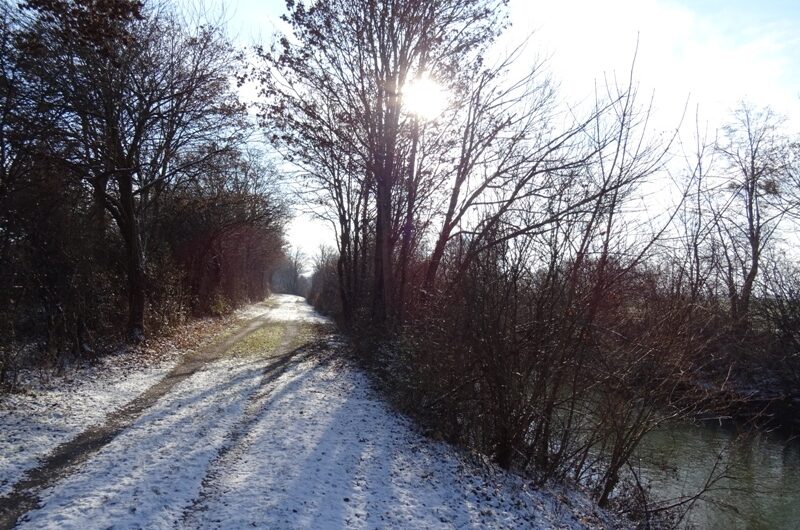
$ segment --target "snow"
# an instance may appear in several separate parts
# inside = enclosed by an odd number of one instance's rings
[[[20,373],[19,386],[26,390],[22,393],[0,394],[0,496],[7,495],[27,471],[37,466],[41,460],[60,444],[70,441],[89,427],[101,424],[113,412],[123,407],[166,376],[180,361],[186,352],[173,348],[169,348],[155,356],[135,350],[120,349],[117,353],[103,357],[96,364],[77,367],[57,377],[52,371],[25,370]],[[263,317],[269,310],[262,304],[254,304],[243,309],[237,319]]]
[[[236,317],[242,320],[249,320],[257,318],[262,318],[270,312],[270,308],[265,302],[260,304],[250,305],[236,311],[235,314]]]
[[[251,306],[238,312],[237,316],[244,319],[259,318],[266,318],[274,322],[290,322],[320,324],[329,324],[330,320],[320,315],[301,297],[285,294],[273,294],[269,299],[267,303]]]
[[[129,351],[103,358],[97,365],[84,367],[60,377],[41,378],[34,372],[28,371],[21,373],[20,382],[26,392],[0,396],[0,495],[7,495],[24,472],[36,466],[40,459],[62,443],[71,439],[90,426],[102,423],[109,413],[123,406],[161,379],[179,360],[180,352],[174,351],[167,354],[154,364],[145,366]]]
[[[592,505],[581,493],[535,489],[528,480],[498,469],[449,446],[420,436],[412,423],[392,410],[371,387],[368,376],[336,353],[344,346],[340,339],[330,336],[325,347],[313,346],[292,351],[291,356],[269,351],[261,358],[227,356],[206,366],[179,383],[124,431],[73,472],[40,493],[40,506],[20,520],[19,528],[275,528],[559,528],[608,527],[608,520],[594,514]],[[326,322],[297,297],[281,296],[270,300],[272,307],[259,315],[288,322]],[[19,443],[34,433],[26,427],[17,436]],[[72,413],[87,414],[83,408]]]
[[[417,434],[411,423],[391,411],[371,389],[366,375],[339,359],[326,361],[316,358],[297,363],[275,385],[246,436],[220,461],[221,472],[204,488],[200,501],[190,508],[180,525],[185,528],[236,528],[253,527],[282,528],[581,528],[577,515],[553,494],[535,490],[528,481],[490,466],[481,466],[444,443],[432,441]]]
[[[19,528],[85,528],[87,520],[96,528],[165,528],[180,518],[182,510],[197,493],[209,463],[223,446],[227,434],[244,411],[248,396],[257,386],[263,366],[238,360],[225,359],[200,371],[178,385],[158,403],[139,418],[133,426],[102,449],[81,469],[41,496],[44,507],[29,514]]]

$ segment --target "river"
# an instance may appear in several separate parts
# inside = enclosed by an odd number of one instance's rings
[[[800,441],[771,433],[761,433],[738,437],[731,428],[710,423],[699,424],[679,423],[650,433],[642,442],[637,453],[641,475],[651,481],[653,497],[665,500],[693,494],[700,490],[708,479],[721,454],[717,471],[725,470],[726,477],[716,482],[706,498],[694,504],[683,523],[689,528],[736,530],[741,529],[800,530]]]

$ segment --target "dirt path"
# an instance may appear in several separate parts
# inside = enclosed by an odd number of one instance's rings
[[[273,378],[278,376],[297,352],[290,351],[297,341],[298,323],[289,321],[276,323],[267,312],[248,321],[227,338],[200,351],[186,356],[169,374],[131,402],[110,414],[102,424],[89,428],[73,439],[59,446],[43,459],[39,466],[27,472],[26,477],[15,485],[12,492],[0,499],[0,529],[13,528],[21,517],[39,504],[39,493],[70,474],[92,456],[132,426],[141,416],[180,383],[221,358],[233,349],[261,330],[278,325],[283,328],[281,342],[276,348],[260,353],[262,359],[275,359],[265,368],[265,374],[273,374]],[[231,434],[233,441],[240,436],[235,429]],[[269,302],[263,302],[260,306],[267,310]],[[257,404],[258,396],[252,396]]]
[[[228,434],[226,442],[216,457],[210,464],[204,478],[198,495],[184,512],[181,518],[181,524],[186,527],[193,528],[192,522],[198,511],[202,511],[210,498],[214,497],[218,488],[216,484],[226,468],[228,463],[235,460],[246,450],[248,445],[246,438],[253,426],[259,419],[268,405],[271,392],[273,388],[272,383],[285,373],[291,362],[301,360],[309,353],[303,344],[293,349],[298,333],[298,325],[293,322],[287,322],[280,345],[270,357],[275,360],[265,368],[258,390],[250,398],[247,406],[241,417]]]

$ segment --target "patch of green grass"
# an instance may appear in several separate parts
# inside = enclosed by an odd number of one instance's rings
[[[221,344],[227,339],[232,336],[239,331],[239,326],[235,325],[235,322],[229,325],[214,337],[216,343]]]
[[[270,323],[263,326],[235,344],[226,352],[226,355],[245,357],[261,357],[271,355],[280,345],[283,338],[285,329],[283,325],[279,323]]]

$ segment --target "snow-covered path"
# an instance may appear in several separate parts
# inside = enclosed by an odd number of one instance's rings
[[[317,340],[303,330],[323,321],[299,297],[275,296],[267,316],[273,327],[254,328],[217,360],[201,366],[179,382],[121,432],[65,476],[38,493],[39,507],[19,519],[19,528],[532,528],[584,527],[590,521],[578,514],[591,514],[591,506],[579,495],[535,491],[525,480],[486,466],[479,466],[450,447],[419,436],[410,423],[390,410],[371,389],[366,375],[335,354],[342,345],[336,337]]]

